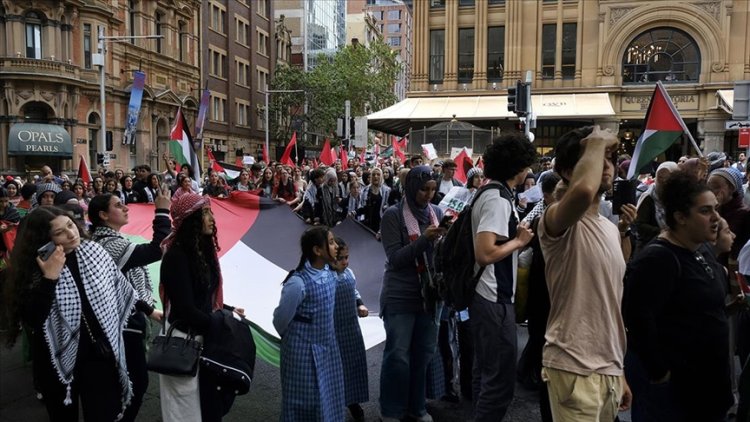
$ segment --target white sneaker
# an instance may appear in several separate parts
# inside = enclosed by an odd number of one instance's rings
[[[416,422],[433,422],[433,419],[429,413],[425,413],[425,415],[421,416],[410,416],[412,417],[410,418]]]

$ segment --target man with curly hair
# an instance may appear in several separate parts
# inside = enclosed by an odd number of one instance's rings
[[[563,135],[556,144],[555,171],[560,175],[567,190],[558,201],[545,210],[538,227],[539,238],[546,265],[545,272],[550,298],[550,310],[545,337],[546,343],[543,350],[543,378],[547,384],[553,419],[557,421],[613,421],[620,410],[628,408],[631,396],[622,372],[625,349],[625,332],[620,306],[622,300],[625,265],[621,243],[626,234],[608,219],[598,214],[601,195],[612,187],[615,169],[614,160],[619,140],[613,132],[595,127],[577,129]]]
[[[473,205],[471,215],[475,254],[475,273],[483,267],[469,310],[474,350],[473,383],[474,415],[477,422],[502,420],[513,398],[516,374],[517,346],[515,312],[513,304],[518,254],[531,240],[533,233],[526,225],[520,225],[513,201],[513,189],[525,179],[530,167],[536,160],[536,150],[522,133],[500,136],[488,146],[483,156],[485,175],[496,187],[480,193]]]

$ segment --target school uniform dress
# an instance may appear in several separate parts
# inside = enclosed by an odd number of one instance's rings
[[[357,308],[358,296],[355,286],[355,276],[351,269],[348,268],[338,276],[338,283],[336,289],[336,294],[334,320],[336,336],[341,356],[343,370],[345,390],[345,404],[365,403],[369,401],[369,395],[366,353],[364,342],[358,320]]]
[[[297,422],[312,421],[344,421],[344,384],[341,360],[334,327],[334,308],[337,283],[336,276],[327,266],[322,269],[315,269],[307,261],[303,270],[295,272],[284,285],[279,306],[274,313],[274,325],[281,336],[281,360],[282,406],[281,421]]]

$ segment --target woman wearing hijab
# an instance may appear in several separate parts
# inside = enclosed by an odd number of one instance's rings
[[[161,242],[161,248],[164,253],[160,274],[161,282],[160,291],[166,317],[165,331],[174,323],[176,333],[193,333],[199,342],[210,341],[210,328],[213,312],[223,308],[222,276],[217,253],[219,249],[215,221],[211,210],[209,197],[186,192],[171,203],[172,226],[170,234]],[[159,375],[162,417],[165,422],[181,421],[200,421],[204,422],[219,421],[229,411],[234,397],[231,392],[219,390],[216,376],[209,371],[199,371],[198,375],[192,377]]]
[[[388,201],[391,189],[383,183],[383,174],[382,170],[378,168],[373,168],[370,174],[370,184],[363,189],[362,196],[362,203],[364,207],[364,224],[376,233],[380,231],[381,220],[384,213],[388,206]]]
[[[335,169],[329,167],[324,174],[324,181],[318,192],[320,208],[320,223],[329,227],[334,227],[338,220],[338,203],[340,198],[337,197],[338,192],[338,188],[337,184],[338,180]]]
[[[638,238],[636,250],[640,250],[661,232],[666,226],[664,215],[664,208],[658,196],[658,186],[663,185],[672,173],[680,169],[678,164],[671,161],[667,161],[660,164],[656,172],[656,176],[653,184],[639,197],[637,208],[637,215],[634,223],[637,230]],[[620,210],[613,210],[614,213]]]
[[[431,263],[434,243],[446,230],[438,226],[443,214],[438,207],[430,203],[437,189],[437,183],[431,176],[431,169],[425,165],[410,169],[405,181],[404,198],[397,204],[387,209],[383,216],[381,224],[382,243],[387,257],[380,301],[381,312],[386,332],[386,343],[383,356],[380,383],[380,408],[383,421],[393,422],[409,416],[418,421],[427,421],[431,420],[425,409],[426,371],[436,349],[439,310],[434,301],[424,298],[422,292],[432,275]]]

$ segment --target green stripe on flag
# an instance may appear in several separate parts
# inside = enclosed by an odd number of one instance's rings
[[[637,161],[635,164],[635,175],[637,176],[639,171],[668,149],[680,138],[683,133],[682,131],[657,131],[647,138],[642,140],[641,150],[637,157]]]

